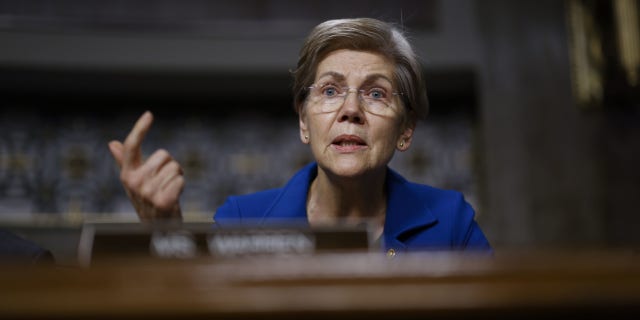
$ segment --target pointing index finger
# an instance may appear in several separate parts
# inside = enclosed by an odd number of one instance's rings
[[[141,144],[153,121],[153,115],[147,110],[137,121],[129,134],[125,140],[123,146],[123,161],[122,165],[123,169],[136,168],[141,164],[142,160]]]

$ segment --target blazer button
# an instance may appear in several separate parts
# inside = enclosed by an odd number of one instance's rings
[[[396,251],[392,248],[388,250],[386,254],[387,258],[391,258],[395,257],[396,253]]]

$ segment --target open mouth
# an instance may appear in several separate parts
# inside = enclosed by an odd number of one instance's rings
[[[332,145],[335,145],[341,147],[358,147],[365,146],[367,145],[365,141],[359,137],[354,135],[341,135],[337,137],[332,141]]]

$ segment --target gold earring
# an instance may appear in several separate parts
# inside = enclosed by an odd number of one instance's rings
[[[308,135],[306,135],[304,136],[305,140],[308,140],[309,139]]]
[[[402,148],[404,147],[404,141],[401,141],[399,145],[401,149]]]

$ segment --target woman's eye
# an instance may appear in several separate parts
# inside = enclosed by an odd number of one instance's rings
[[[337,95],[338,93],[337,89],[334,87],[324,87],[322,91],[323,95],[330,97],[333,96]]]
[[[386,97],[386,93],[382,90],[378,89],[373,89],[368,92],[369,97],[370,97],[374,99],[383,99]]]

